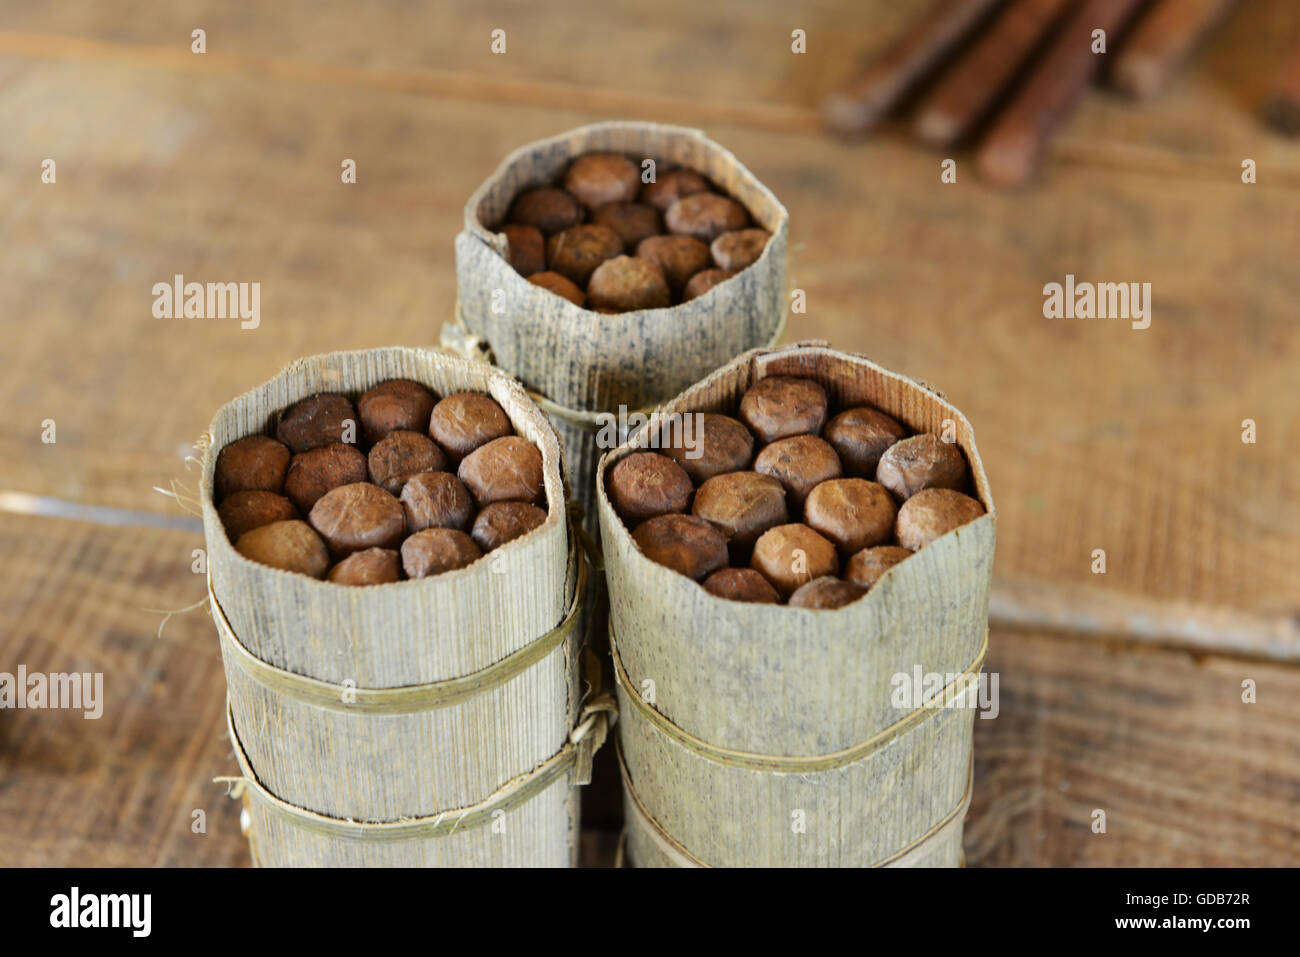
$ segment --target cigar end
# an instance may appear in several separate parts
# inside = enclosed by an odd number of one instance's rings
[[[1263,110],[1263,118],[1268,125],[1275,130],[1285,135],[1293,137],[1300,135],[1300,102],[1287,96],[1275,94],[1266,101]]]
[[[917,139],[930,147],[943,148],[951,146],[959,139],[963,131],[961,125],[955,117],[936,109],[924,109],[917,117],[913,125],[913,132]]]
[[[869,133],[879,119],[879,113],[873,105],[839,91],[828,96],[824,101],[822,112],[824,121],[828,129],[840,136],[848,138],[860,138]]]
[[[1144,56],[1130,55],[1119,58],[1110,77],[1110,85],[1119,92],[1138,100],[1146,100],[1157,94],[1163,86],[1166,74],[1158,62]]]
[[[1014,188],[1026,185],[1032,178],[1038,166],[1039,151],[1031,137],[1000,135],[987,138],[976,154],[976,168],[982,178],[995,186]]]

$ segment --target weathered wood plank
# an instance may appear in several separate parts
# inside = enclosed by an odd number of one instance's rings
[[[1071,639],[1054,632],[994,629],[986,671],[999,673],[1000,714],[993,720],[975,720],[976,775],[973,804],[964,829],[968,865],[1137,866],[1294,866],[1300,859],[1300,827],[1294,814],[1300,795],[1300,668],[1141,646],[1119,640]],[[1256,682],[1257,703],[1243,703],[1243,680]],[[1096,810],[1105,811],[1105,834],[1092,831]]]
[[[969,864],[1127,864],[1228,865],[1285,864],[1300,860],[1300,832],[1291,813],[1300,797],[1299,670],[1267,663],[1138,647],[1116,640],[1070,639],[1055,633],[994,629],[987,669],[1000,675],[1000,716],[976,722],[976,797],[966,827]],[[202,609],[171,619],[160,641],[155,635],[159,616],[141,609],[184,606],[202,594],[201,578],[189,573],[190,549],[202,543],[198,535],[6,516],[0,522],[9,598],[0,607],[0,660],[41,671],[91,670],[105,672],[106,716],[95,722],[61,711],[6,711],[0,729],[0,861],[8,865],[243,864],[248,860],[235,806],[210,779],[234,771],[221,723],[225,689],[211,625]],[[191,814],[196,807],[208,811],[208,834],[191,834]],[[1093,835],[1090,816],[1097,807],[1107,812],[1107,834]],[[1258,704],[1241,703],[1241,680],[1257,681]],[[44,573],[55,562],[67,570],[57,579]],[[86,602],[68,603],[68,593],[86,595]]]
[[[45,517],[23,517],[0,513],[0,542],[5,588],[0,607],[0,671],[13,675],[21,663],[31,672],[102,672],[103,714],[89,721],[75,710],[0,710],[0,866],[248,866],[248,846],[239,829],[239,806],[213,778],[239,774],[224,727],[226,687],[215,629],[205,606],[172,617],[158,636],[163,615],[150,609],[183,609],[205,596],[204,576],[191,572],[192,550],[203,546],[202,534],[92,524]],[[579,859],[594,866],[608,865],[614,854],[612,834],[584,833]],[[206,832],[194,832],[194,811],[204,811]]]
[[[63,866],[230,865],[247,863],[247,848],[239,830],[239,807],[212,778],[237,773],[224,728],[225,686],[212,624],[202,608],[171,618],[160,638],[156,632],[163,616],[146,609],[180,609],[204,597],[204,577],[191,572],[191,550],[202,547],[201,534],[106,527],[56,519],[0,516],[0,555],[4,556],[5,597],[0,603],[0,669],[14,675],[19,664],[33,672],[103,673],[102,717],[88,720],[78,710],[0,710],[0,864],[7,866]],[[196,832],[195,811],[203,812],[203,832]]]

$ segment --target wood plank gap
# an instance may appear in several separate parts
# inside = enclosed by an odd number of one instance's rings
[[[79,503],[46,496],[33,495],[28,493],[0,491],[0,512],[75,520],[101,525],[135,527],[151,527],[199,533],[203,531],[202,520],[193,516],[169,515],[147,511]]]
[[[1230,608],[1134,595],[1091,586],[998,578],[994,581],[989,610],[990,623],[994,625],[1120,638],[1135,642],[1167,646],[1177,650],[1288,662],[1300,660],[1300,617],[1294,614],[1262,615]]]

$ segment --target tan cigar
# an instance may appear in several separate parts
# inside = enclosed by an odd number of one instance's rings
[[[985,115],[1031,56],[1042,46],[1050,30],[1073,0],[1016,0],[999,14],[991,26],[943,77],[933,91],[927,94],[917,112],[913,129],[920,140],[937,147],[946,147],[960,139]]]
[[[1161,0],[1149,12],[1142,16],[1119,50],[1110,80],[1112,86],[1136,98],[1145,99],[1157,93],[1197,46],[1221,22],[1236,0]]]
[[[977,169],[984,178],[998,185],[1017,186],[1026,183],[1034,173],[1053,134],[1071,113],[1090,82],[1102,66],[1106,54],[1093,53],[1094,31],[1104,30],[1108,52],[1126,22],[1142,5],[1145,0],[1086,0],[1057,33],[1004,110],[1000,112],[976,153]]]
[[[903,36],[843,87],[828,97],[823,108],[825,121],[831,129],[843,135],[860,136],[866,133],[979,24],[982,17],[1003,0],[936,0],[923,15],[914,22]]]

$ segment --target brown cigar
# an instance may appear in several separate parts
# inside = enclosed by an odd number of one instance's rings
[[[1145,99],[1157,93],[1198,44],[1214,29],[1231,8],[1236,0],[1162,0],[1140,19],[1118,53],[1110,80],[1114,87],[1136,98]]]
[[[1048,32],[1073,0],[1016,0],[1003,10],[989,29],[926,97],[917,112],[914,130],[920,140],[937,147],[949,146],[964,136],[979,119],[986,115],[998,96],[1004,92],[1018,71],[1046,39]]]
[[[977,168],[983,177],[1001,186],[1021,186],[1032,176],[1052,135],[1070,114],[1104,60],[1104,55],[1092,53],[1093,31],[1105,30],[1108,51],[1129,19],[1146,0],[1086,0],[1055,36],[982,142],[976,155]]]
[[[1265,105],[1264,115],[1267,122],[1276,129],[1290,136],[1300,135],[1300,47],[1296,47],[1292,52],[1273,86]]]
[[[934,68],[944,56],[975,28],[984,16],[1003,0],[935,0],[926,13],[915,21],[903,36],[843,87],[828,97],[823,107],[826,124],[833,130],[844,135],[859,136],[868,132],[914,85]]]

